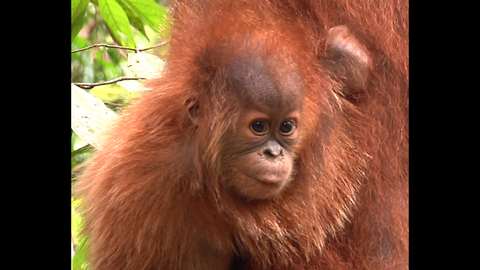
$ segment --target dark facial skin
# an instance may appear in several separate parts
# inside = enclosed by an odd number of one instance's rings
[[[246,56],[234,58],[228,70],[233,90],[240,101],[245,105],[240,113],[233,134],[236,144],[243,145],[235,150],[238,156],[234,163],[234,176],[230,183],[239,194],[250,199],[265,199],[274,197],[279,194],[292,178],[294,170],[294,157],[292,153],[298,141],[300,135],[301,117],[301,101],[303,97],[303,87],[298,72],[291,71],[284,73],[277,68],[282,61],[277,58],[265,61],[262,57]]]

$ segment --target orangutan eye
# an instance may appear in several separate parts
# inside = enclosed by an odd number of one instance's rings
[[[295,126],[295,122],[292,120],[287,120],[289,121],[284,121],[281,125],[279,129],[280,132],[284,135],[289,135],[294,132]]]
[[[258,120],[253,122],[252,122],[250,127],[253,132],[257,135],[262,135],[266,133],[267,133],[269,127],[267,122],[264,120]]]

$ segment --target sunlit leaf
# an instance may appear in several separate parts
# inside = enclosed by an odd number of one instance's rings
[[[116,84],[118,84],[119,83],[115,84],[100,86],[94,88],[89,91],[89,95],[90,94],[100,99],[105,102],[115,102],[129,100],[127,99],[131,98],[131,94],[122,87]]]
[[[152,0],[117,0],[122,3],[130,9],[135,14],[142,19],[144,23],[148,25],[150,28],[158,33],[160,32],[160,27],[166,19],[167,13],[166,9],[162,6],[156,3]]]
[[[145,78],[149,79],[154,78],[158,78],[162,76],[162,72],[165,64],[163,60],[156,56],[148,53],[139,52],[137,53],[128,53],[128,62],[127,66],[132,73],[136,76]],[[143,87],[143,85],[137,81],[130,80],[128,81],[123,81],[116,83],[131,93],[148,90],[147,88]]]
[[[115,112],[105,106],[105,104],[99,99],[91,95],[84,90],[71,83],[72,113],[72,119],[71,124],[74,131],[81,139],[98,149],[100,146],[98,138],[98,134],[117,116]]]
[[[121,6],[114,0],[98,0],[101,15],[109,28],[112,35],[115,40],[124,46],[132,47],[136,47],[133,32],[128,18],[125,12]]]
[[[72,232],[73,234],[76,239],[79,237],[81,232],[83,228],[83,225],[81,217],[77,210],[80,204],[80,200],[71,198],[71,218],[72,224],[71,222]],[[78,246],[78,243],[74,243],[77,244]]]
[[[138,52],[140,53],[128,53],[128,62],[127,67],[134,73],[139,77],[143,77],[148,79],[161,77],[163,68],[164,68],[165,62],[155,55],[148,53]]]

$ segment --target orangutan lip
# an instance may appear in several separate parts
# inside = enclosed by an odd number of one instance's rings
[[[277,184],[282,182],[282,180],[280,178],[276,177],[272,179],[268,179],[264,178],[262,179],[250,176],[251,175],[244,174],[246,177],[262,183],[271,184]]]

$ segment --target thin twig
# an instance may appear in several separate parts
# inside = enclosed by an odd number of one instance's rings
[[[76,50],[70,52],[73,53],[74,53],[86,50],[97,47],[104,47],[111,48],[124,49],[136,51],[137,50],[136,48],[126,47],[116,45],[104,44],[93,44],[93,45],[83,48]]]
[[[120,81],[131,80],[147,79],[143,77],[118,77],[120,78],[113,79],[113,80],[95,83],[72,83],[75,85],[81,88],[86,89],[90,89],[96,86],[106,85],[115,83]]]
[[[170,41],[165,41],[156,45],[144,48],[137,48],[120,46],[116,45],[104,44],[94,44],[90,46],[83,48],[71,51],[71,53],[75,53],[87,50],[92,48],[99,47],[115,48],[119,49],[132,50],[136,52],[139,52],[152,49],[158,47],[162,46],[168,43]]]
[[[143,51],[148,50],[159,47],[166,45],[168,42],[169,44],[169,40],[165,41],[161,43],[148,47],[143,48],[136,50],[139,52]]]

